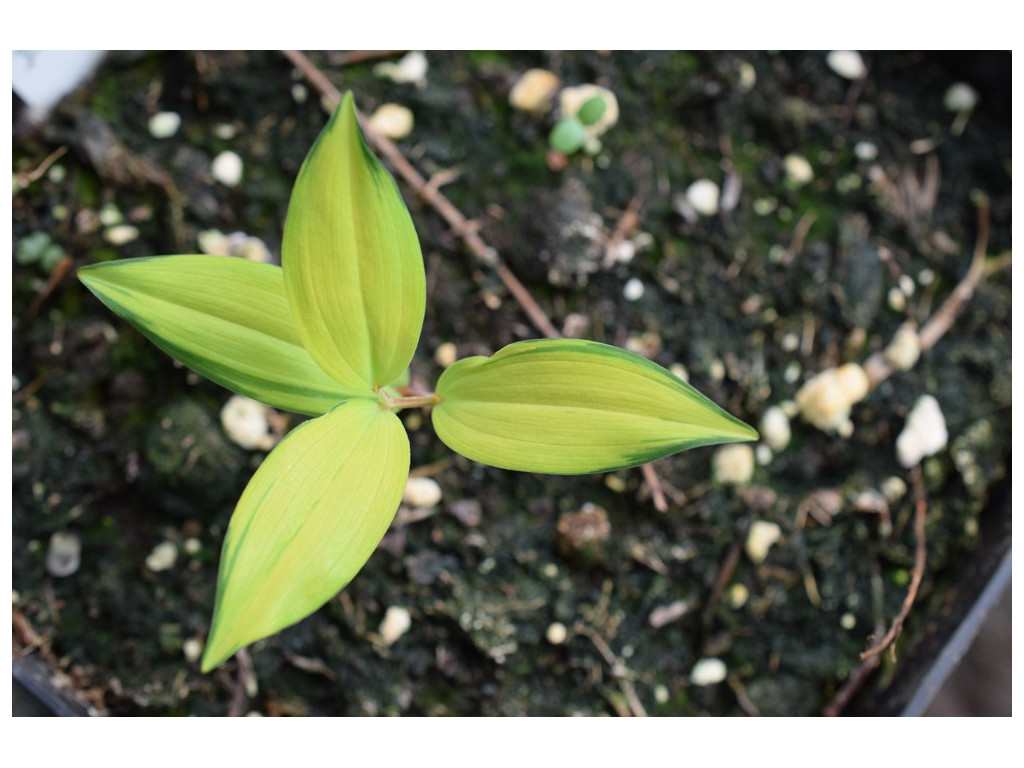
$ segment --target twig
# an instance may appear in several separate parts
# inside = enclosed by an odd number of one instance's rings
[[[237,665],[237,678],[235,682],[233,695],[228,712],[228,717],[241,717],[244,713],[244,709],[248,701],[256,692],[256,681],[251,659],[247,650],[243,648],[235,654]]]
[[[865,658],[851,674],[832,700],[827,704],[823,711],[823,715],[827,717],[836,717],[840,715],[854,695],[863,686],[869,675],[882,663],[878,655]]]
[[[637,227],[640,220],[639,212],[642,204],[642,197],[634,196],[629,202],[626,209],[622,213],[613,232],[605,244],[605,253],[602,266],[605,270],[609,268],[616,262],[616,251],[629,232]]]
[[[45,284],[37,293],[33,298],[27,310],[27,317],[35,317],[42,305],[64,279],[71,272],[73,265],[73,259],[69,256],[65,255],[57,262]]]
[[[55,162],[67,152],[67,146],[61,146],[45,158],[36,168],[31,171],[25,172],[20,172],[16,174],[17,182],[20,187],[24,187],[39,179]]]
[[[981,279],[1010,264],[1012,257],[1009,252],[1000,256],[997,263],[990,265],[986,257],[989,234],[989,212],[987,200],[980,196],[976,202],[978,214],[978,230],[974,252],[970,266],[964,277],[941,306],[923,326],[917,335],[922,353],[932,348],[951,327],[968,302]],[[882,353],[875,353],[863,364],[872,388],[876,387],[893,373],[893,369]]]
[[[883,637],[860,655],[862,659],[878,655],[895,642],[902,629],[904,623],[916,598],[918,590],[923,578],[927,555],[925,526],[927,507],[920,467],[916,466],[911,473],[911,478],[915,499],[914,533],[916,541],[915,558],[910,585],[900,611]]]
[[[429,182],[413,167],[394,143],[373,129],[360,113],[360,124],[367,139],[426,204],[433,207],[476,258],[486,265],[490,266],[536,328],[547,338],[562,338],[561,334],[526,288],[504,263],[497,251],[486,243],[466,218],[438,189],[440,185]],[[323,72],[318,68],[300,51],[284,50],[284,54],[320,93],[327,111],[331,110],[341,101],[341,93]],[[653,465],[646,464],[641,468],[645,481],[650,487],[655,508],[664,513],[668,507]]]
[[[753,521],[753,511],[742,518],[737,528],[737,534],[723,562],[702,613],[702,626],[707,628],[711,621],[713,609],[731,578],[739,561],[741,551],[747,535],[748,530]]]

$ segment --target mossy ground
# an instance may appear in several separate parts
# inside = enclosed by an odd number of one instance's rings
[[[947,419],[951,446],[923,464],[928,511],[928,569],[894,664],[888,655],[867,688],[886,687],[951,601],[963,566],[1009,538],[1008,524],[993,531],[978,521],[996,483],[1010,475],[1010,282],[1008,269],[983,283],[950,333],[910,371],[893,376],[853,410],[853,437],[839,438],[794,421],[792,442],[739,490],[710,483],[711,449],[696,450],[655,464],[670,493],[670,511],[656,512],[637,471],[573,478],[507,473],[452,456],[417,415],[410,418],[414,467],[430,465],[446,496],[435,515],[396,527],[354,582],[315,616],[250,649],[255,680],[244,710],[270,714],[600,714],[644,710],[650,714],[819,713],[855,667],[869,635],[896,615],[905,595],[914,552],[911,494],[892,504],[889,536],[874,515],[853,511],[850,498],[902,471],[892,448],[910,406],[924,392],[936,396]],[[417,126],[401,148],[427,174],[457,172],[443,190],[500,252],[560,328],[571,315],[587,338],[642,349],[661,365],[683,364],[695,387],[754,425],[768,406],[791,398],[808,375],[882,349],[911,311],[926,319],[967,270],[978,229],[973,190],[987,194],[991,215],[990,255],[1011,247],[1009,56],[875,55],[859,97],[814,54],[532,54],[431,54],[426,86],[400,85],[373,76],[373,63],[346,64],[343,55],[314,54],[314,61],[367,112],[390,100],[412,108]],[[235,662],[206,677],[182,654],[185,641],[204,638],[212,608],[219,548],[235,499],[262,457],[227,442],[217,416],[229,394],[180,367],[107,312],[69,275],[49,291],[40,263],[14,266],[13,604],[81,691],[112,714],[224,714],[235,695]],[[14,140],[14,171],[28,172],[57,147],[69,147],[54,171],[15,192],[13,203],[14,244],[42,231],[79,266],[99,260],[195,251],[200,229],[245,230],[278,253],[290,184],[325,119],[316,96],[282,56],[273,53],[115,54],[41,132]],[[424,334],[411,371],[436,382],[435,347],[453,341],[462,356],[492,352],[513,341],[539,336],[490,269],[476,262],[428,206],[408,195],[426,259],[429,292]],[[617,93],[621,114],[597,157],[575,156],[558,172],[548,166],[545,140],[554,120],[512,111],[506,95],[519,74],[533,66],[551,68],[567,85],[596,81]],[[760,566],[742,556],[729,581],[750,594],[743,606],[710,597],[727,555],[751,518],[776,522],[784,534]],[[559,545],[558,517],[590,503],[606,509],[612,535],[600,546],[574,553]],[[738,203],[720,216],[688,219],[679,212],[679,196],[700,177],[739,186]],[[642,200],[638,230],[650,234],[630,263],[604,263],[604,244],[633,198]],[[73,531],[82,541],[82,567],[66,579],[48,576],[43,562],[54,531]],[[953,135],[942,94],[957,79],[968,79],[982,97],[961,135]],[[812,494],[831,488],[843,499],[831,525],[796,525],[797,510]],[[884,246],[909,277],[933,273],[898,312],[885,300],[897,279],[876,256]],[[139,238],[120,247],[107,242],[97,212],[110,203],[139,230]],[[244,158],[245,181],[233,190],[212,181],[209,162],[227,148]],[[413,627],[389,647],[375,633],[388,606],[408,608]],[[709,655],[727,663],[729,682],[703,688],[689,682],[694,662]],[[146,120],[159,109],[180,112],[182,129],[170,140],[149,137]],[[810,161],[815,178],[801,187],[786,181],[783,158],[794,152]],[[172,569],[153,573],[144,560],[162,540],[180,545]],[[653,628],[651,611],[684,600],[690,608],[680,619]],[[479,502],[480,520],[450,513],[459,499]],[[646,287],[640,301],[624,300],[623,284],[634,276]],[[853,148],[861,140],[876,146],[877,160],[859,160]],[[568,628],[565,643],[549,643],[547,629],[556,621]]]

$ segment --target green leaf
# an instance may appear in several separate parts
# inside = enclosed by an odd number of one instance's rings
[[[240,648],[306,618],[343,588],[363,566],[386,532],[400,501],[409,472],[409,443],[399,418],[373,400],[356,399],[339,405],[326,414],[297,427],[270,454],[249,483],[232,516],[222,551],[215,612],[202,663],[204,673],[216,667]]]
[[[549,137],[549,144],[553,149],[566,155],[571,155],[582,147],[586,139],[586,131],[580,120],[575,117],[563,118],[556,124]]]
[[[223,256],[181,255],[123,260],[87,266],[78,271],[79,279],[110,309],[137,328],[160,348],[202,375],[227,388],[279,408],[316,416],[341,401],[354,396],[368,397],[370,393],[343,387],[321,370],[302,346],[286,296],[281,268]]]
[[[475,357],[459,361],[444,371],[436,390],[442,401],[431,412],[436,433],[450,448],[474,460],[502,468],[556,474],[584,474],[634,466],[693,447],[757,439],[757,433],[666,370],[631,352],[595,342],[575,340],[543,340],[514,343],[489,358]]]
[[[288,296],[306,349],[327,373],[346,386],[373,389],[387,385],[404,372],[415,350],[424,316],[425,278],[421,252],[415,229],[394,180],[368,149],[359,130],[353,98],[348,94],[321,134],[301,168],[291,197],[282,248],[282,259]]]
[[[603,116],[607,109],[607,104],[602,96],[598,95],[590,98],[581,106],[577,114],[579,121],[585,126],[591,126],[597,123]]]

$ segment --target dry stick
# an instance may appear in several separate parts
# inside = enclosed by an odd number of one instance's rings
[[[986,199],[981,199],[977,201],[978,217],[978,232],[971,264],[965,276],[941,306],[922,327],[918,335],[920,347],[922,353],[932,348],[951,327],[968,302],[981,279],[1011,264],[1012,254],[1006,254],[990,265],[986,257],[989,234],[989,211]],[[893,374],[893,369],[882,353],[875,353],[865,362],[864,367],[872,389]]]
[[[548,338],[563,337],[525,287],[506,266],[497,251],[485,242],[466,218],[438,189],[438,185],[432,185],[413,167],[394,143],[371,128],[363,116],[359,115],[360,123],[369,142],[383,155],[390,165],[412,188],[422,200],[436,210],[475,257],[493,269],[537,329]],[[284,54],[320,93],[329,112],[341,101],[341,93],[320,69],[315,66],[301,51],[285,50]],[[655,509],[666,513],[668,505],[656,472],[649,463],[640,467],[645,480],[651,491]]]
[[[925,526],[927,506],[920,467],[919,465],[912,470],[911,477],[915,500],[914,532],[916,541],[915,552],[915,559],[909,588],[900,611],[883,637],[860,655],[862,659],[875,656],[894,643],[900,632],[914,602],[923,577],[927,555]]]
[[[881,664],[880,659],[877,655],[864,659],[854,671],[823,711],[823,715],[827,717],[838,717],[854,695],[864,685],[869,675]]]

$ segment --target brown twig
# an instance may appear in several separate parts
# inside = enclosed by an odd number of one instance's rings
[[[39,179],[55,162],[67,152],[67,146],[61,146],[49,155],[32,171],[20,172],[16,174],[17,182],[20,187],[24,187]]]
[[[614,230],[605,245],[605,253],[602,264],[603,269],[609,269],[616,261],[616,251],[627,235],[638,226],[640,219],[639,214],[643,199],[639,196],[634,196],[629,202],[626,209],[622,213],[617,222]]]
[[[836,717],[840,715],[852,698],[863,686],[869,676],[881,663],[880,657],[872,656],[863,660],[851,674],[833,698],[823,710],[823,715],[827,717]]]
[[[752,511],[741,519],[737,529],[737,533],[722,564],[702,613],[702,626],[706,628],[710,625],[713,610],[732,577],[739,562],[741,552],[749,529],[753,521],[754,515]]]
[[[526,288],[504,263],[497,251],[486,243],[466,218],[439,190],[440,184],[433,184],[422,176],[404,156],[399,148],[391,140],[372,129],[360,113],[359,120],[368,141],[385,159],[394,171],[403,178],[423,201],[435,209],[475,257],[494,271],[538,331],[548,338],[562,338],[561,334]],[[323,72],[300,51],[284,50],[284,54],[320,93],[326,110],[331,111],[341,101],[341,93]],[[654,507],[662,512],[667,511],[668,505],[653,466],[645,463],[641,468],[645,481],[651,490]]]
[[[972,261],[966,274],[947,299],[922,327],[918,335],[920,347],[922,353],[932,348],[951,327],[970,299],[981,279],[997,271],[994,266],[1001,268],[1011,265],[1011,253],[1004,254],[995,265],[990,266],[986,257],[989,234],[989,212],[987,200],[980,196],[977,201],[978,231]],[[892,375],[893,369],[883,353],[875,353],[865,362],[864,367],[872,389]]]
[[[235,653],[235,657],[237,664],[237,678],[234,685],[234,691],[228,712],[228,717],[239,717],[243,715],[248,699],[256,694],[256,681],[251,659],[247,650],[243,648]]]
[[[927,507],[920,466],[916,466],[911,473],[911,478],[915,499],[914,533],[916,542],[915,549],[915,558],[910,585],[902,606],[885,635],[860,655],[865,659],[879,654],[895,642],[915,600],[922,581],[927,558],[926,535],[925,527]]]

